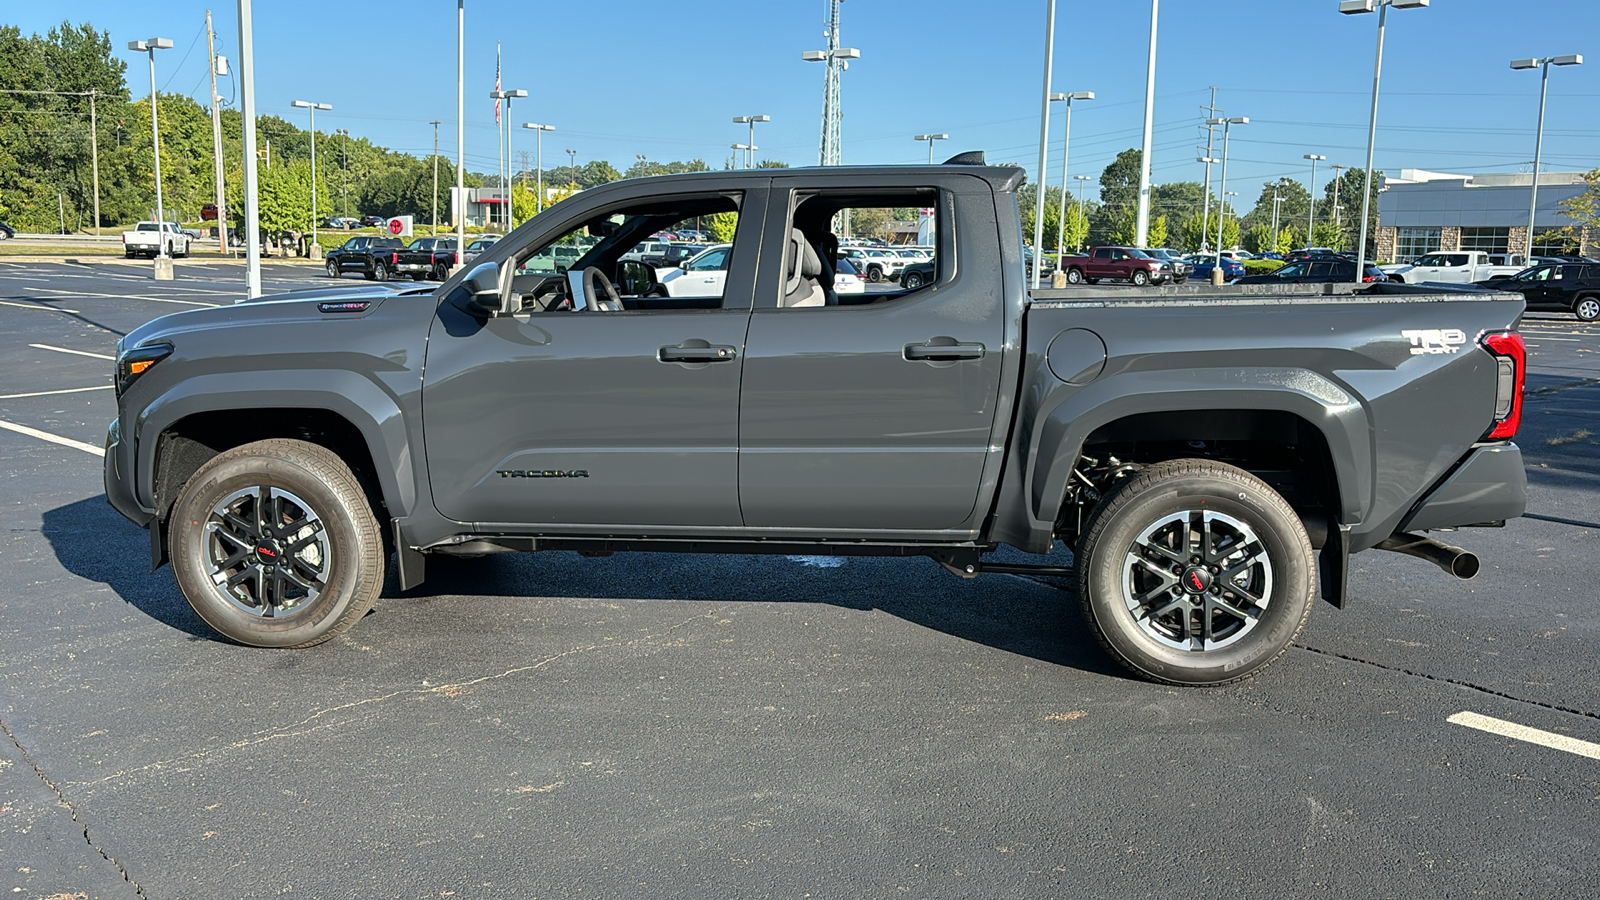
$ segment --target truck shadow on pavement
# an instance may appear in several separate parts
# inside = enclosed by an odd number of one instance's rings
[[[1127,675],[1103,654],[1083,622],[1070,581],[991,574],[969,582],[949,575],[928,559],[700,555],[692,554],[623,554],[601,559],[585,558],[569,551],[495,555],[476,559],[430,558],[427,583],[403,595],[396,590],[392,565],[384,595],[372,614],[405,619],[409,607],[458,601],[463,615],[469,615],[475,598],[580,598],[638,602],[824,604],[844,609],[881,612],[937,632],[1045,662],[1121,679]],[[155,620],[199,640],[224,642],[192,612],[167,570],[150,572],[148,533],[126,521],[99,495],[44,512],[41,529],[61,565],[75,576],[109,586],[119,597]]]

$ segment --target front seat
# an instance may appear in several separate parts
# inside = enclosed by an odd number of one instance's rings
[[[825,306],[826,295],[818,279],[823,272],[823,265],[818,255],[799,229],[791,229],[785,255],[785,294],[780,304],[780,308],[795,308]]]

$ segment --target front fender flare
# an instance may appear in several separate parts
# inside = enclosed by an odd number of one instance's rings
[[[326,410],[344,418],[360,432],[371,455],[380,490],[391,515],[400,517],[416,507],[415,463],[398,400],[377,384],[353,372],[338,370],[277,370],[214,373],[186,378],[143,408],[136,425],[135,496],[140,504],[154,509],[154,471],[157,443],[154,438],[179,421],[193,414],[218,411],[281,408]]]

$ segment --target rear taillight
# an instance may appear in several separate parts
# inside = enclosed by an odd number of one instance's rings
[[[452,254],[453,258],[453,265],[460,265],[461,261],[459,252],[457,252]]]
[[[1494,422],[1484,440],[1507,440],[1513,438],[1520,425],[1523,407],[1526,364],[1525,344],[1521,335],[1513,332],[1485,334],[1480,340],[1481,345],[1496,359],[1498,374]]]
[[[398,265],[398,252],[391,253],[391,265]]]

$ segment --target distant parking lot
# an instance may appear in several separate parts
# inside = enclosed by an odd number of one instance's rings
[[[149,538],[105,504],[99,450],[116,407],[109,379],[117,338],[156,315],[230,304],[242,294],[237,262],[180,261],[175,282],[151,282],[147,263],[0,263],[0,882],[19,897],[721,897],[742,896],[975,897],[1595,896],[1600,893],[1600,682],[1593,676],[1600,621],[1600,326],[1559,314],[1531,313],[1522,325],[1533,362],[1521,443],[1530,469],[1530,515],[1505,527],[1452,534],[1486,563],[1478,580],[1460,584],[1405,556],[1370,553],[1353,558],[1351,608],[1319,606],[1291,655],[1258,678],[1230,688],[1186,691],[1131,681],[1083,631],[1069,583],[1003,574],[962,582],[925,559],[538,554],[436,561],[422,590],[386,595],[349,635],[310,651],[256,651],[223,643],[189,611],[166,570],[149,573]],[[268,290],[365,284],[300,263],[266,266]]]

